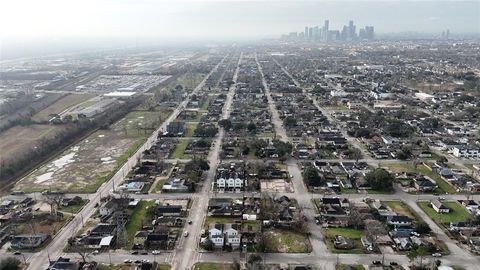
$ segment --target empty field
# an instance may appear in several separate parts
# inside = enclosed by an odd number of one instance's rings
[[[8,163],[10,161],[14,161],[16,158],[24,156],[27,152],[31,151],[44,140],[48,140],[54,138],[57,133],[63,130],[67,126],[53,125],[30,125],[28,126],[15,126],[1,133],[0,134],[0,148],[2,152],[2,162]]]
[[[307,253],[311,251],[311,247],[310,242],[308,238],[305,234],[299,233],[293,231],[276,229],[265,232],[266,252],[283,253]]]
[[[37,121],[47,121],[51,118],[50,115],[53,114],[60,114],[63,112],[67,111],[72,108],[81,103],[86,101],[95,96],[94,94],[70,94],[60,99],[51,105],[44,109],[39,112],[32,117],[32,120]]]
[[[130,113],[125,117],[112,125],[109,129],[97,131],[53,159],[19,181],[16,185],[14,189],[29,192],[49,189],[61,191],[78,192],[94,192],[101,184],[109,179],[113,174],[136,150],[145,140],[152,131],[152,128],[158,126],[160,121],[159,112],[143,111],[136,111]]]

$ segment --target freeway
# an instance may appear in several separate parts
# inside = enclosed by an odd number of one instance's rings
[[[151,135],[146,141],[128,160],[115,174],[112,178],[101,186],[94,195],[89,197],[89,201],[75,217],[66,225],[61,229],[46,248],[30,257],[28,261],[30,264],[28,269],[34,270],[45,269],[49,263],[49,259],[59,257],[69,238],[75,235],[82,226],[78,226],[83,223],[83,220],[89,219],[96,211],[96,204],[101,202],[100,201],[102,194],[106,195],[122,182],[125,176],[136,164],[141,157],[143,152],[154,144],[160,132],[166,129],[167,125],[175,119],[186,106],[190,100],[191,96],[196,94],[204,86],[206,81],[214,71],[215,72],[220,65],[227,57],[226,55],[207,75],[200,83],[188,96],[185,100],[181,102],[178,106],[159,128],[152,133]]]

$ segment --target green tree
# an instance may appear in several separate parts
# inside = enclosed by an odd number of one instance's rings
[[[212,251],[214,248],[214,244],[210,239],[206,239],[206,240],[200,243],[200,247],[208,251]]]
[[[255,123],[251,122],[247,125],[247,127],[248,131],[254,133],[256,131],[256,127]]]
[[[392,190],[393,188],[393,182],[394,178],[392,174],[382,168],[377,168],[372,171],[366,174],[365,179],[371,186],[373,189],[382,190]]]
[[[232,124],[230,120],[228,119],[223,119],[219,121],[218,124],[226,130],[228,130],[232,128]]]
[[[415,259],[419,257],[420,259],[420,268],[423,269],[423,257],[428,256],[430,253],[429,249],[426,247],[421,246],[414,249],[413,249],[407,253],[407,257],[408,257],[410,261],[414,261]]]
[[[19,270],[21,269],[20,265],[21,263],[19,259],[12,257],[8,257],[0,261],[0,269],[3,270]]]
[[[427,234],[431,232],[431,229],[426,222],[422,221],[420,222],[418,222],[415,227],[416,232],[420,234]]]
[[[293,127],[297,125],[297,123],[296,119],[292,116],[290,116],[286,117],[283,121],[285,126],[289,127]]]
[[[316,187],[320,186],[324,184],[324,181],[317,171],[314,167],[310,165],[311,166],[306,167],[303,174],[304,179],[306,183],[310,186]]]

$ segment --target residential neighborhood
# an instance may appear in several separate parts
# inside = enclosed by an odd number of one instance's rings
[[[372,25],[356,29],[353,20],[341,30],[333,30],[327,19],[323,25],[256,42],[210,42],[182,46],[166,45],[160,49],[129,47],[81,54],[2,62],[0,85],[0,146],[4,152],[1,157],[0,218],[0,269],[101,270],[254,270],[258,269],[313,270],[467,270],[480,268],[480,45],[474,37],[448,38],[447,32],[436,38],[397,38],[381,35],[376,39]],[[17,268],[3,266],[3,261],[16,264]]]

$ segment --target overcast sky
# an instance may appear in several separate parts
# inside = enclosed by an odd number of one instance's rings
[[[247,38],[270,37],[292,31],[302,31],[305,25],[319,25],[326,19],[330,20],[331,28],[340,28],[352,18],[358,26],[373,25],[378,33],[413,31],[438,33],[448,28],[452,33],[467,32],[480,33],[480,0],[472,1],[411,1],[407,0],[347,1],[329,1],[287,0],[281,1],[259,0],[179,0],[21,0],[0,0],[0,37],[14,37],[18,38],[45,37],[61,38],[66,37],[113,37],[200,38],[242,37]]]

